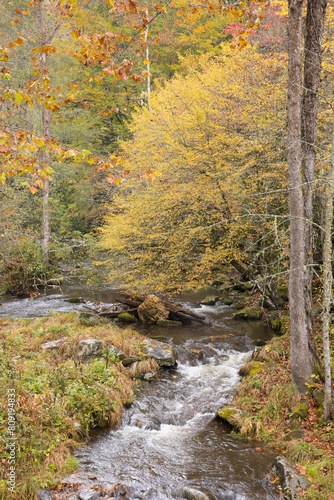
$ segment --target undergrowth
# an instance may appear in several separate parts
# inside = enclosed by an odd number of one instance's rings
[[[310,388],[307,397],[303,399],[294,392],[291,381],[291,372],[289,366],[289,338],[287,334],[281,337],[275,337],[263,348],[257,351],[253,356],[241,369],[242,380],[238,387],[234,401],[230,406],[237,408],[243,412],[233,416],[235,431],[244,438],[258,439],[277,449],[295,463],[300,472],[307,476],[310,486],[301,496],[308,500],[334,500],[334,457],[333,453],[334,435],[334,421],[324,422],[321,409],[313,396],[314,390],[322,387],[319,381],[315,382],[315,386]],[[305,420],[293,412],[292,408],[306,400],[309,408]],[[252,375],[252,366],[259,370]],[[322,346],[319,341],[318,350]]]
[[[53,486],[58,478],[71,472],[77,464],[70,451],[87,436],[90,429],[115,426],[120,420],[124,406],[133,400],[134,374],[124,368],[115,355],[104,355],[88,363],[82,363],[76,355],[77,343],[81,340],[92,338],[100,339],[122,349],[128,355],[136,354],[144,357],[137,367],[138,374],[157,369],[156,362],[146,360],[140,349],[142,337],[134,331],[103,323],[94,327],[83,326],[77,313],[54,314],[46,318],[19,320],[0,320],[0,387],[1,392],[0,415],[0,449],[2,460],[0,476],[0,498],[34,499],[38,489]],[[11,462],[11,437],[8,406],[13,393],[16,401],[15,444],[15,460],[16,490],[15,494],[8,491]],[[41,350],[41,343],[64,338],[61,348],[51,351]]]

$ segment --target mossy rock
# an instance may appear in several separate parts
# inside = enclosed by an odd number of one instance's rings
[[[233,416],[243,414],[242,410],[236,408],[228,407],[227,406],[222,408],[217,413],[219,418],[233,426],[237,425],[236,424],[235,419],[234,421]]]
[[[213,286],[222,286],[227,280],[226,276],[222,275],[219,275],[215,277],[212,283]]]
[[[318,405],[321,409],[323,409],[324,399],[324,390],[322,389],[317,389],[313,394],[313,396]],[[331,402],[333,406],[334,404],[334,390],[332,390],[331,398]]]
[[[256,307],[252,307],[250,308],[246,308],[239,311],[233,314],[233,319],[242,320],[260,320],[262,316],[262,311],[260,308]]]
[[[235,283],[233,287],[234,289],[243,293],[248,292],[246,291],[251,291],[253,288],[253,284],[245,282],[237,282],[239,283]]]
[[[87,327],[95,327],[101,325],[101,318],[97,316],[91,315],[84,313],[79,315],[79,323],[84,326]]]
[[[276,319],[276,320],[271,321],[270,326],[271,328],[274,332],[279,333],[281,332],[281,329],[282,323],[280,319]]]
[[[201,303],[203,305],[209,305],[207,306],[215,305],[219,299],[219,297],[217,296],[209,296],[202,300]]]
[[[157,322],[157,326],[161,327],[170,328],[177,328],[182,326],[182,322],[178,321],[168,320],[158,320]]]
[[[265,369],[267,365],[264,364],[256,361],[254,362],[253,362],[248,374],[250,376],[252,376],[261,371]]]
[[[118,319],[123,322],[126,323],[132,323],[137,322],[137,320],[135,316],[127,312],[123,312],[118,315]]]
[[[83,298],[79,297],[72,297],[68,299],[65,300],[68,302],[74,304],[78,304],[83,303],[86,301]]]
[[[284,439],[285,441],[289,441],[299,439],[304,439],[304,430],[301,428],[299,427],[285,434]]]
[[[283,285],[277,289],[277,292],[280,298],[286,302],[288,301],[289,297],[289,291],[287,286]]]
[[[303,401],[293,407],[292,408],[292,418],[300,418],[304,421],[307,417],[308,413],[308,408],[309,406],[307,401]]]
[[[227,306],[231,306],[233,304],[233,300],[228,298],[225,299],[224,300],[223,298],[222,303]]]
[[[232,307],[233,307],[233,309],[237,310],[241,310],[245,308],[247,304],[248,303],[244,300],[239,300],[234,303]]]

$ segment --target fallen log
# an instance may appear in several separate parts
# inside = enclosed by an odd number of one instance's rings
[[[206,319],[206,317],[187,308],[182,307],[178,304],[173,302],[160,299],[170,314],[170,319],[176,320],[180,321],[184,323],[188,323],[192,321],[198,322],[211,327],[212,323]],[[121,298],[115,299],[122,304],[129,305],[134,307],[138,307],[145,301],[146,297],[135,293],[126,292],[122,291],[124,292],[120,292]]]

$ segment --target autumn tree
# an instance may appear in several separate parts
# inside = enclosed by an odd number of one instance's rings
[[[206,281],[211,275],[211,268],[218,263],[230,262],[240,268],[248,268],[253,277],[260,274],[264,280],[272,275],[272,261],[284,269],[287,263],[284,202],[284,157],[281,153],[284,127],[284,59],[261,56],[252,48],[240,53],[224,47],[221,56],[211,63],[209,56],[202,56],[198,62],[193,58],[183,60],[188,76],[178,76],[152,94],[151,112],[145,111],[136,114],[133,128],[134,142],[124,144],[126,176],[123,183],[121,174],[113,179],[120,189],[118,197],[112,205],[102,241],[103,246],[112,253],[112,281],[153,288],[168,286],[197,285]],[[282,189],[277,195],[276,188]]]

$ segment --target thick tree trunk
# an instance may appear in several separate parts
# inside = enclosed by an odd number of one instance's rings
[[[291,360],[292,380],[294,385],[301,393],[305,393],[307,388],[306,383],[310,381],[313,370],[312,358],[309,349],[306,325],[305,297],[304,292],[304,275],[306,259],[305,252],[305,226],[303,188],[302,167],[301,122],[301,107],[302,98],[301,94],[302,82],[302,22],[303,0],[289,0],[289,31],[288,35],[289,43],[288,88],[288,158],[289,180],[290,228],[290,263],[289,286],[290,327],[291,343]]]
[[[318,361],[315,345],[312,338],[313,328],[312,289],[313,271],[313,203],[314,173],[316,158],[317,121],[319,102],[318,91],[320,83],[321,67],[322,59],[321,54],[321,50],[324,28],[324,23],[327,4],[327,0],[307,0],[306,31],[305,35],[304,56],[304,81],[302,107],[302,137],[303,159],[304,189],[304,204],[306,224],[305,227],[305,249],[306,253],[305,272],[305,294],[306,316],[306,325],[310,348],[313,358],[313,362],[315,365]]]
[[[332,234],[333,212],[334,177],[334,122],[333,124],[333,133],[330,171],[328,175],[328,184],[326,188],[324,199],[325,224],[324,231],[323,260],[323,348],[324,356],[325,378],[324,410],[323,415],[326,421],[331,415],[331,370],[330,347],[330,311],[332,299],[332,286],[333,282],[332,263]]]

